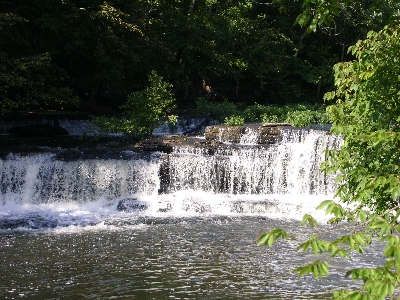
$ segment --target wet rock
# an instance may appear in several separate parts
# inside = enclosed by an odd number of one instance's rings
[[[149,207],[147,205],[139,202],[138,201],[136,198],[127,198],[120,200],[117,205],[117,210],[126,212],[141,211],[145,210]]]
[[[35,124],[31,125],[27,125],[19,127],[13,127],[8,130],[8,133],[11,134],[24,137],[43,137],[58,136],[69,135],[68,131],[64,128],[59,126],[55,126],[46,124]]]
[[[282,130],[291,127],[290,124],[284,123],[266,123],[261,125],[258,129],[259,137],[259,144],[273,144],[281,141],[282,140],[282,136],[281,134]]]
[[[208,117],[206,117],[198,124],[193,128],[185,130],[183,133],[183,135],[194,134],[198,133],[204,127],[205,127],[210,124],[211,119]]]
[[[27,216],[19,217],[15,216],[7,219],[0,219],[0,229],[7,230],[11,229],[24,228],[32,229],[47,228],[54,228],[58,226],[58,221],[51,219],[47,219],[37,214],[32,214]]]
[[[206,140],[215,141],[234,143],[238,143],[240,142],[241,134],[245,127],[243,126],[231,126],[218,125],[214,126],[210,126],[206,127],[205,134],[205,136]]]
[[[256,144],[264,146],[280,142],[282,139],[282,130],[292,127],[288,124],[284,123],[276,123],[267,124],[256,123],[252,124],[247,124],[243,126],[235,126],[215,125],[206,127],[204,136],[205,138],[189,136],[177,135],[151,136],[135,143],[134,150],[154,152],[155,151],[169,154],[173,152],[176,153],[187,153],[209,155],[213,155],[219,148],[224,147],[228,144],[232,147],[235,144],[255,145]],[[166,192],[161,188],[160,193]],[[163,170],[162,174],[168,174]]]
[[[166,207],[158,209],[157,212],[162,212],[164,213],[172,211],[172,206],[169,202],[166,206]]]
[[[135,144],[135,149],[142,151],[158,151],[166,153],[171,153],[175,146],[187,146],[192,145],[196,142],[196,138],[179,135],[165,135],[163,136],[152,136],[142,140]]]
[[[135,146],[136,150],[147,151],[158,151],[166,153],[171,153],[174,145],[179,143],[183,143],[184,142],[184,138],[179,136],[169,135],[171,136],[152,136],[148,138],[142,140],[138,142]]]
[[[145,139],[139,142],[135,145],[135,148],[142,151],[158,151],[162,152],[169,153],[172,151],[172,146],[166,143],[161,139],[157,138],[152,138],[148,139]]]
[[[197,213],[207,213],[212,211],[212,209],[210,205],[206,203],[202,203],[201,201],[194,199],[187,199],[183,204],[183,205],[182,209],[186,211],[193,211]]]
[[[160,168],[158,173],[160,180],[160,187],[158,191],[158,194],[161,194],[168,193],[170,185],[170,170],[169,157],[165,157],[160,165]]]

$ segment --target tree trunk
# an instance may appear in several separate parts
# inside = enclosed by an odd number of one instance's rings
[[[301,37],[299,42],[297,51],[295,52],[294,57],[297,57],[299,53],[303,46],[303,40],[306,36],[307,34],[306,30]]]
[[[196,8],[197,8],[198,2],[197,0],[193,0],[191,5],[190,8],[188,15],[189,13],[189,15],[195,12]]]
[[[88,107],[92,109],[95,109],[97,105],[97,99],[99,94],[100,88],[100,84],[95,84],[92,88],[90,92],[88,103]]]
[[[320,98],[320,94],[322,82],[322,79],[320,79],[318,83],[317,92],[317,99],[319,99]]]

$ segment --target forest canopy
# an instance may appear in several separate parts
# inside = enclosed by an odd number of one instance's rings
[[[349,46],[364,38],[369,30],[383,28],[395,9],[395,4],[385,0],[378,14],[373,8],[375,1],[323,1],[327,3],[337,3],[331,14],[318,17],[319,10],[312,6],[313,1],[272,0],[268,1],[219,1],[215,0],[157,1],[129,1],[37,0],[33,1],[9,0],[1,1],[0,26],[0,113],[27,110],[94,110],[105,111],[114,110],[125,104],[129,95],[145,89],[152,70],[173,86],[173,92],[179,106],[193,108],[197,99],[202,96],[216,102],[230,101],[240,105],[297,103],[301,102],[322,103],[323,94],[333,89],[333,79],[332,68],[335,63],[352,59],[352,55],[347,52]]]

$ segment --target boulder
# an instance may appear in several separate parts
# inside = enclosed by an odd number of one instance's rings
[[[117,210],[120,211],[128,212],[141,211],[145,210],[149,207],[145,204],[141,203],[135,198],[127,198],[119,200],[119,201],[117,205]]]
[[[33,213],[25,216],[13,216],[7,219],[0,219],[0,230],[7,230],[21,228],[37,229],[44,228],[54,228],[58,226],[58,220],[51,219],[47,219],[43,217],[38,214]]]
[[[162,212],[164,213],[172,211],[172,206],[169,202],[166,206],[167,207],[161,208],[160,208],[156,211],[158,212]]]
[[[281,141],[282,139],[282,133],[281,135],[282,129],[283,129],[291,127],[291,125],[290,124],[282,123],[264,123],[258,128],[259,138],[259,144],[274,144]]]
[[[169,141],[166,137],[152,137],[154,136],[147,138],[142,140],[137,143],[136,143],[135,147],[137,150],[144,151],[158,151],[166,153],[170,153],[171,152],[173,147]]]

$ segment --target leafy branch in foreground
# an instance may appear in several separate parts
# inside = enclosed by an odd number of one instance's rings
[[[314,234],[299,245],[298,250],[311,251],[316,255],[323,253],[330,253],[331,257],[350,258],[355,250],[362,255],[367,247],[374,239],[383,244],[382,251],[385,262],[377,267],[352,269],[347,271],[346,276],[362,280],[362,284],[358,290],[343,290],[334,292],[334,298],[339,299],[392,299],[398,297],[400,285],[400,147],[400,87],[399,83],[400,65],[400,25],[391,25],[378,32],[370,32],[366,40],[360,41],[349,49],[356,58],[354,62],[344,62],[334,66],[336,90],[325,95],[326,100],[336,100],[336,105],[329,107],[328,113],[333,123],[331,133],[343,136],[344,143],[342,148],[326,151],[327,161],[321,166],[325,172],[336,174],[337,190],[335,196],[340,199],[340,203],[329,200],[323,202],[317,207],[333,217],[329,223],[345,221],[352,222],[346,227],[352,231],[329,242]],[[315,278],[321,278],[329,273],[328,261],[318,260],[293,270],[300,275],[313,274]],[[303,225],[317,226],[316,221],[309,214],[303,218]],[[291,235],[287,233],[273,236],[277,238],[284,238]],[[259,240],[259,244],[270,245],[266,243]]]
[[[258,241],[258,246],[264,244],[270,246],[270,247],[279,240],[282,239],[287,239],[289,238],[289,234],[285,231],[279,228],[275,228],[268,232],[263,234],[259,236]]]
[[[386,296],[393,297],[395,289],[400,285],[400,224],[397,223],[397,218],[400,214],[400,207],[395,207],[396,211],[390,210],[380,215],[372,214],[363,211],[362,213],[340,209],[340,205],[330,200],[326,200],[319,208],[324,208],[326,213],[334,216],[338,214],[355,221],[357,225],[351,233],[340,236],[331,241],[321,239],[317,234],[313,234],[310,238],[302,242],[296,249],[303,252],[312,251],[316,256],[325,253],[329,253],[332,259],[336,257],[341,258],[350,258],[353,251],[363,254],[366,247],[371,244],[373,237],[385,244],[383,250],[383,254],[386,258],[386,262],[381,266],[373,268],[359,268],[348,270],[345,276],[350,277],[354,280],[361,279],[363,284],[359,291],[342,290],[334,293],[335,299],[385,299]],[[314,276],[317,279],[329,275],[329,263],[325,260],[317,260],[308,264],[297,267],[292,271],[301,276],[309,274]],[[258,238],[258,245],[265,245],[270,247],[278,241],[283,239],[294,238],[295,235],[278,228],[275,228],[269,232],[265,232]],[[312,223],[312,226],[317,226],[316,221],[309,215],[305,215],[302,222],[303,226]],[[339,210],[335,213],[332,207],[336,207]]]

